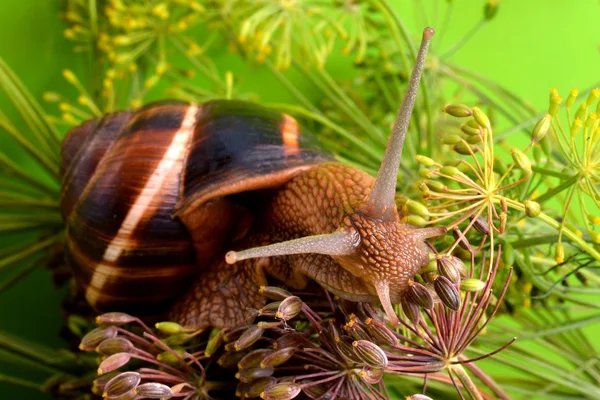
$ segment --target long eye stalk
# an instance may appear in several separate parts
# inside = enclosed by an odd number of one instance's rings
[[[428,27],[424,30],[422,40],[417,57],[406,92],[398,112],[396,120],[393,126],[391,135],[373,188],[368,199],[367,204],[372,213],[382,215],[390,208],[395,206],[394,200],[399,167],[402,152],[409,123],[414,105],[421,76],[424,68],[427,52],[431,39],[434,34],[434,30]]]

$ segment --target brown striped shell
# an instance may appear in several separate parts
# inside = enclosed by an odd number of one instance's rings
[[[138,110],[113,113],[74,128],[64,140],[62,154],[62,183],[61,210],[67,226],[67,259],[90,304],[100,311],[118,310],[147,314],[159,314],[190,285],[195,275],[216,257],[222,257],[227,246],[244,235],[252,223],[252,215],[245,203],[251,196],[231,201],[231,195],[277,187],[308,166],[327,159],[306,133],[301,134],[294,118],[249,103],[234,101],[214,101],[199,105],[176,102],[153,103]]]

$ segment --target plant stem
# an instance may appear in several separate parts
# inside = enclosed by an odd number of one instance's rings
[[[470,395],[473,400],[483,400],[481,394],[461,364],[453,364],[448,366],[449,370],[456,375],[463,385],[464,387]]]

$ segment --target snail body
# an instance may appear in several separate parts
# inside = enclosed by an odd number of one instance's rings
[[[190,328],[235,326],[250,320],[265,301],[259,289],[269,275],[298,290],[313,280],[340,297],[356,301],[374,301],[379,298],[392,324],[398,321],[391,304],[399,302],[411,279],[429,261],[425,239],[445,232],[440,228],[414,229],[400,221],[394,198],[401,149],[432,30],[426,30],[418,59],[377,179],[354,167],[338,163],[320,149],[309,133],[303,131],[292,117],[245,102],[225,100],[196,104],[165,102],[151,104],[136,111],[122,111],[85,123],[71,131],[63,143],[61,210],[67,226],[67,260],[89,303],[100,311],[125,311],[142,315],[169,313],[170,318]]]

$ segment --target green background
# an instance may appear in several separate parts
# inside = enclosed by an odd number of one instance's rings
[[[478,72],[499,83],[528,101],[541,112],[547,107],[549,90],[555,86],[564,99],[572,88],[587,89],[600,81],[600,3],[596,0],[561,1],[557,0],[508,0],[500,2],[500,13],[451,58],[454,63]],[[45,0],[0,0],[0,54],[39,100],[44,91],[74,92],[60,75],[63,68],[70,68],[77,72],[82,70],[81,56],[72,51],[73,44],[64,39],[62,33],[65,27],[59,17],[60,2]],[[63,324],[59,303],[64,293],[53,288],[48,270],[37,270],[18,285],[0,296],[0,325],[3,330],[56,347],[63,345],[59,336],[59,330]],[[485,2],[478,0],[456,1],[447,31],[441,32],[435,21],[440,23],[446,1],[427,1],[425,13],[412,1],[390,1],[411,32],[419,32],[426,23],[437,29],[438,34],[434,49],[438,54],[450,47],[480,20]],[[270,83],[261,80],[261,75],[251,71],[243,71],[237,64],[233,68],[241,82],[242,90],[251,91]],[[16,388],[0,383],[0,398],[14,398],[33,399],[45,397],[35,392]],[[25,372],[8,364],[0,352],[0,372],[26,376]],[[0,145],[5,151],[14,145],[7,138],[0,136]],[[439,2],[442,12],[436,19],[432,6]],[[272,98],[285,97],[286,93],[279,93],[273,83]],[[5,109],[7,102],[5,98],[0,98],[0,108]],[[9,152],[16,161],[21,159],[20,154]],[[220,65],[221,70],[229,69],[229,65]],[[228,62],[229,57],[223,56],[223,63]]]

